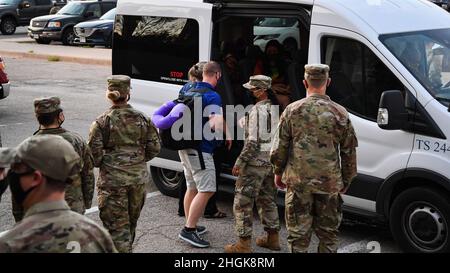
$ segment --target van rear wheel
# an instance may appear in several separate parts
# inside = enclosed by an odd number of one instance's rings
[[[166,169],[151,166],[150,169],[153,180],[155,184],[159,191],[165,195],[178,198],[179,194],[179,190],[182,182],[184,184],[184,175],[182,172]]]
[[[450,234],[449,230],[450,224],[450,198],[446,195],[432,188],[418,187],[406,190],[396,197],[393,203],[390,214],[390,225],[393,235],[400,246],[404,251],[409,252],[438,253],[450,251]]]

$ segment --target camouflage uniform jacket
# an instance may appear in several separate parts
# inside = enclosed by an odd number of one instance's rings
[[[271,162],[274,166],[275,174],[282,175],[285,183],[292,186],[301,186],[318,193],[336,193],[348,186],[356,175],[356,155],[357,139],[347,111],[340,105],[332,101],[325,95],[315,94],[289,105],[282,114],[271,152]]]
[[[28,209],[23,220],[7,233],[0,237],[0,253],[66,253],[71,252],[94,253],[107,253],[118,252],[115,248],[112,240],[108,232],[93,221],[86,217],[70,210],[70,209],[65,201],[55,201],[53,202],[43,202],[35,205]]]
[[[272,124],[271,109],[272,104],[270,100],[265,100],[256,103],[250,111],[245,117],[245,144],[235,164],[235,165],[242,169],[246,164],[253,166],[263,166],[270,167],[270,150],[272,138],[272,129],[277,125]]]
[[[42,129],[36,132],[35,135],[50,134],[54,134],[62,136],[66,140],[71,143],[75,150],[79,154],[81,161],[81,171],[79,174],[72,178],[72,182],[66,188],[66,200],[71,208],[73,210],[80,213],[84,213],[85,210],[91,207],[93,197],[95,188],[95,177],[93,172],[94,164],[92,155],[89,147],[83,139],[82,137],[75,133],[66,130],[62,128],[56,128],[52,129]]]
[[[118,187],[132,185],[143,184],[147,182],[149,178],[146,162],[155,157],[160,152],[160,142],[158,133],[151,120],[142,113],[134,109],[129,105],[122,106],[113,106],[103,114],[91,125],[88,144],[91,148],[94,159],[95,166],[100,168],[98,186]]]

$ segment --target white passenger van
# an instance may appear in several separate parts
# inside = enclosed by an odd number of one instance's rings
[[[389,223],[395,239],[405,251],[428,252],[450,252],[450,242],[450,14],[428,1],[416,0],[258,0],[252,1],[193,0],[118,0],[113,47],[113,74],[128,74],[132,79],[131,104],[149,115],[163,103],[176,98],[181,87],[187,80],[188,68],[200,60],[216,60],[222,64],[224,72],[218,91],[225,104],[243,104],[247,100],[241,87],[258,65],[268,66],[265,54],[254,42],[262,39],[277,40],[277,33],[255,37],[254,28],[266,18],[297,20],[299,42],[294,48],[279,41],[281,51],[276,60],[282,63],[277,72],[279,82],[290,91],[286,94],[279,93],[281,98],[293,101],[305,97],[305,90],[302,84],[305,63],[325,63],[330,65],[332,82],[328,92],[329,96],[348,110],[359,141],[358,154],[358,175],[344,198],[346,211],[378,218]],[[150,164],[153,180],[162,193],[175,196],[183,177],[177,152],[164,149]],[[242,141],[234,141],[232,152],[223,152],[221,156],[222,180],[232,182],[236,179],[231,174],[231,168],[242,147]]]

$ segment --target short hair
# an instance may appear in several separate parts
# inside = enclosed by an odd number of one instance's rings
[[[45,175],[44,175],[46,178],[48,188],[52,190],[59,191],[65,191],[67,183],[67,181],[62,181],[51,178]]]
[[[203,68],[203,75],[206,75],[211,76],[215,74],[215,73],[219,73],[221,72],[221,68],[219,64],[218,63],[214,61],[209,61],[211,62],[206,63]]]
[[[307,81],[308,85],[309,85],[314,88],[320,88],[328,82],[326,81],[330,78],[328,77],[324,79],[304,79]]]
[[[48,126],[54,123],[59,116],[59,115],[62,111],[61,109],[57,109],[59,110],[49,113],[45,113],[36,115],[38,121],[40,125],[47,126]]]

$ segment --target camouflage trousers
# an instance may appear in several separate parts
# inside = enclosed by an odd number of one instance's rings
[[[291,253],[304,253],[308,251],[313,230],[320,241],[318,248],[318,253],[333,253],[337,252],[338,242],[338,231],[342,218],[342,199],[339,193],[331,194],[321,194],[295,189],[288,186],[285,198],[285,207],[286,225],[288,233],[288,247]]]
[[[85,211],[85,208],[81,186],[82,185],[70,185],[66,187],[65,195],[65,199],[68,205],[71,209],[73,211],[83,215]],[[12,196],[11,200],[12,204],[12,213],[14,217],[16,223],[23,219],[25,213],[22,205],[18,204]]]
[[[140,214],[145,201],[146,193],[146,184],[141,184],[139,185],[132,185],[120,187],[108,187],[102,186],[98,188],[98,200],[99,214],[104,226],[109,232],[118,251],[122,253],[128,253],[132,252],[132,246],[135,236],[135,231]]]
[[[236,183],[233,209],[235,218],[235,228],[236,232],[239,237],[248,237],[252,235],[253,215],[253,206],[256,201],[258,213],[265,230],[279,230],[280,226],[278,210],[275,200],[277,194],[277,190],[274,184],[274,177],[271,167],[259,167],[246,165],[242,170]]]

